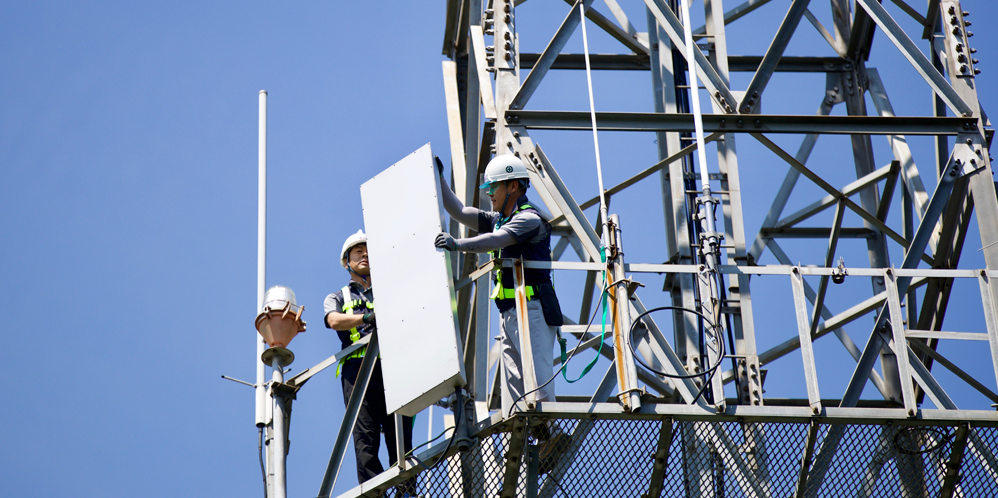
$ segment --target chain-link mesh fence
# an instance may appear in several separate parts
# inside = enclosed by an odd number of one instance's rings
[[[455,452],[431,469],[417,468],[415,477],[404,475],[367,494],[371,496],[484,497],[689,497],[758,498],[798,496],[802,465],[808,446],[809,422],[712,421],[635,418],[556,418],[545,415],[521,415],[478,433],[478,441],[465,453]],[[955,458],[954,447],[957,431],[956,425],[914,425],[897,422],[816,424],[802,495],[808,497],[941,497],[948,464]],[[961,471],[952,488],[954,497],[998,497],[998,427],[972,427],[967,438]],[[423,463],[433,466],[435,457]]]
[[[998,427],[976,427],[971,430],[963,460],[961,479],[957,485],[958,489],[963,494],[954,494],[954,496],[974,496],[973,491],[978,490],[990,490],[990,494],[983,494],[979,496],[998,496],[998,489],[995,488],[995,484],[998,480]]]

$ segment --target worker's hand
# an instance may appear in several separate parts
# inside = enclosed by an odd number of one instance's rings
[[[449,234],[445,232],[440,232],[442,233],[438,234],[434,242],[435,247],[444,249],[449,251],[453,251],[457,249],[457,244],[454,238]]]
[[[376,319],[375,312],[371,311],[373,312],[367,313],[365,313],[362,318],[363,323],[376,326]]]
[[[442,178],[444,171],[444,166],[441,160],[438,155],[437,157],[435,154],[434,159],[439,174]]]

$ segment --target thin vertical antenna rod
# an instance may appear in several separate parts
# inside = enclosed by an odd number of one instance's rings
[[[608,220],[607,211],[607,207],[603,182],[595,111],[591,75],[591,71],[586,28],[585,7],[584,3],[579,2],[583,39],[587,81],[589,96],[590,111],[592,126],[597,170],[600,204],[600,213],[603,225],[601,237],[601,245],[603,250],[607,247],[608,235],[607,224]]]
[[[702,113],[700,108],[699,93],[699,86],[694,55],[695,48],[691,32],[688,0],[682,0],[682,11],[686,49],[686,57],[690,82],[690,94],[694,115],[696,139],[703,198],[705,205],[705,217],[708,234],[716,233],[710,190],[703,133]]]
[[[259,107],[258,192],[258,248],[257,305],[256,312],[262,309],[265,290],[266,274],[266,196],[267,122],[267,93],[264,89],[259,94]],[[264,341],[259,334],[254,334],[256,341],[256,395],[255,422],[258,427],[266,426],[265,415],[266,409],[265,366],[261,357],[265,349]]]

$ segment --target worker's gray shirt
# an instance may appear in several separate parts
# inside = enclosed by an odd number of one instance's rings
[[[508,232],[516,238],[517,243],[535,244],[541,242],[546,235],[542,220],[539,216],[533,213],[521,211],[513,214],[509,220],[502,224],[500,229]],[[498,212],[482,210],[478,215],[478,233],[489,233],[494,231],[496,224],[503,216]],[[525,195],[518,199],[518,205],[529,203]]]
[[[324,301],[324,317],[323,322],[326,328],[331,328],[328,323],[328,315],[333,312],[344,313],[343,306],[345,301],[342,290],[341,289],[329,294]],[[368,302],[374,303],[373,290],[373,285],[364,291],[362,284],[350,280],[349,284],[350,292],[349,300],[354,300],[361,299]],[[352,343],[349,339],[350,330],[342,331],[337,330],[338,334],[345,349]],[[370,324],[364,324],[357,328],[362,337],[367,335],[374,330],[374,326]]]

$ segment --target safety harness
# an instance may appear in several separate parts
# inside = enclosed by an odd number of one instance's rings
[[[515,289],[508,288],[504,288],[502,282],[502,270],[501,268],[496,271],[496,280],[495,287],[490,296],[491,300],[500,299],[515,299]],[[493,231],[497,233],[501,226],[512,219],[514,215],[525,209],[537,209],[527,203],[519,205],[507,218],[500,217],[496,223]],[[526,296],[528,301],[534,296],[534,287],[531,285],[526,285]],[[500,248],[489,253],[494,260],[500,258]]]
[[[361,294],[361,298],[347,301],[352,295],[349,282],[342,290],[344,301],[342,312],[348,315],[354,315],[354,309],[363,305],[368,310],[374,311],[374,303],[363,298],[363,294]],[[340,375],[342,365],[348,360],[365,357],[367,347],[363,346],[349,355],[341,359],[337,367],[336,377]],[[350,328],[349,338],[352,344],[356,342],[362,337],[358,327]]]

